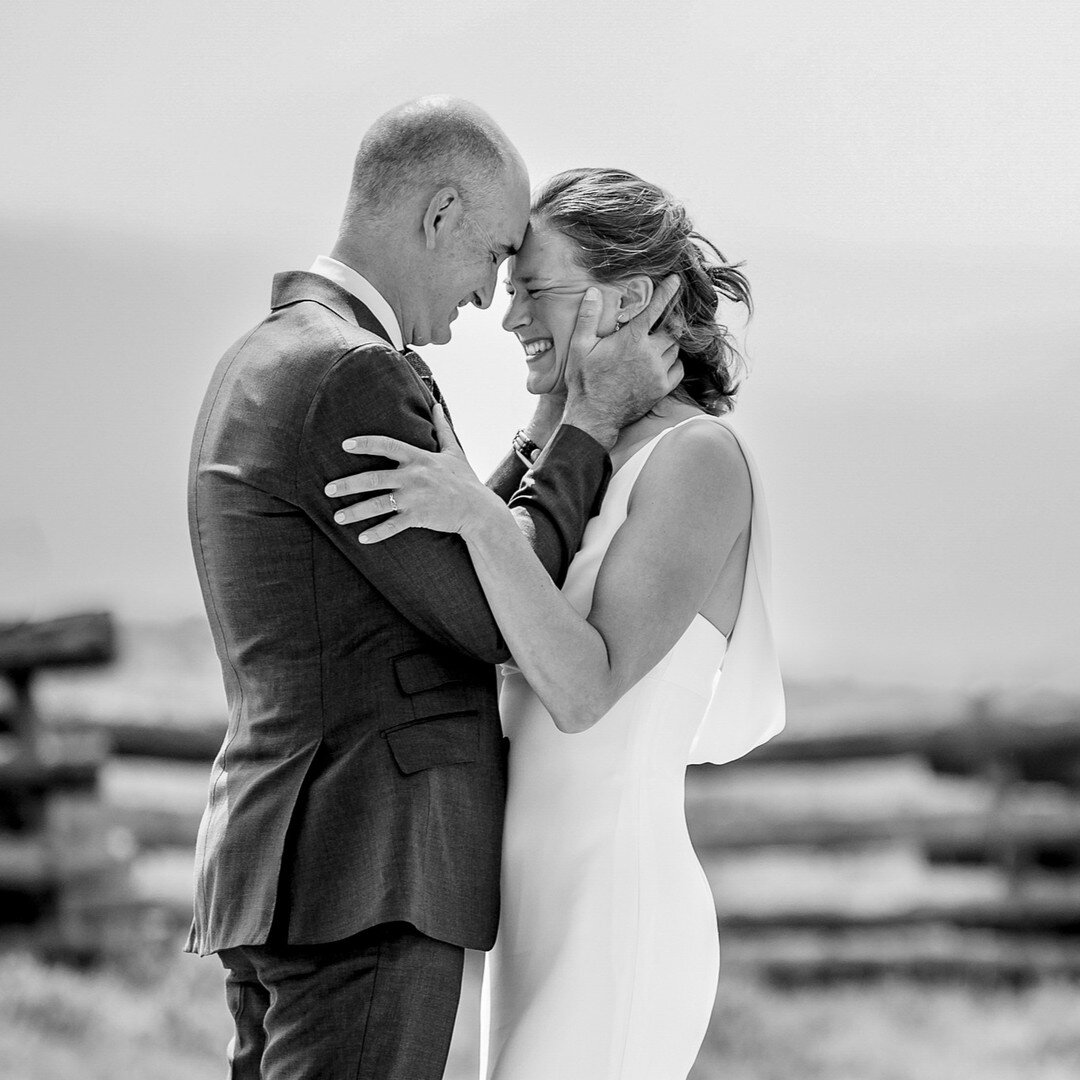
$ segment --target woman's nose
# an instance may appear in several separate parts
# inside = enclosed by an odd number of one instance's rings
[[[528,322],[528,316],[525,310],[525,305],[516,295],[510,298],[510,302],[502,322],[503,330],[512,331],[518,327],[524,325]]]

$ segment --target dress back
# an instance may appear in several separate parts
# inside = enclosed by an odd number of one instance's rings
[[[562,591],[569,601],[583,616],[589,615],[597,575],[612,538],[625,521],[633,486],[656,446],[671,431],[690,422],[710,422],[726,428],[736,439],[751,477],[752,503],[749,549],[738,616],[728,640],[700,614],[649,676],[670,678],[683,668],[700,692],[701,679],[708,679],[707,702],[687,763],[724,763],[741,757],[782,730],[785,723],[785,700],[770,618],[771,550],[769,523],[759,470],[735,428],[726,421],[708,415],[693,416],[660,432],[636,451],[612,476],[600,513],[588,523],[578,555],[572,561]],[[706,663],[701,662],[701,648],[708,650]]]

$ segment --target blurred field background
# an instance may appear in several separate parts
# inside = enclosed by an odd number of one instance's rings
[[[1055,1079],[1075,1076],[1080,1063],[1080,832],[1054,850],[1073,855],[1073,863],[1041,873],[1033,863],[1014,881],[991,844],[974,862],[929,860],[919,834],[859,837],[868,820],[899,821],[914,810],[940,823],[959,811],[987,812],[985,775],[936,775],[922,756],[907,753],[832,762],[792,761],[692,771],[688,781],[688,814],[717,898],[722,926],[722,977],[714,1021],[693,1078],[866,1080]],[[179,954],[188,910],[192,866],[191,835],[205,796],[207,764],[124,755],[105,760],[97,784],[112,867],[122,871],[123,887],[106,893],[117,913],[91,925],[101,932],[99,955],[59,948],[52,928],[8,925],[0,934],[0,1074],[23,1080],[111,1077],[145,1069],[166,1078],[221,1076],[221,1055],[229,1034],[218,962]],[[217,666],[203,621],[195,618],[172,624],[121,624],[115,664],[39,674],[33,691],[45,733],[64,731],[65,724],[179,734],[203,731],[222,710]],[[971,703],[959,692],[795,683],[790,686],[791,740],[857,735],[964,720]],[[447,1080],[470,1080],[475,1074],[480,957],[471,955]],[[1080,716],[1080,702],[1057,692],[998,699],[1009,715],[1039,716],[1049,729]],[[963,926],[965,905],[978,914],[979,905],[1004,912],[1003,928]],[[782,842],[784,831],[808,826],[819,839],[824,822],[826,843]],[[1019,902],[1019,925],[1009,924],[1009,900]],[[995,822],[987,815],[986,838],[993,841]],[[746,843],[724,846],[743,831]],[[1014,851],[1030,861],[1030,844]]]
[[[191,837],[207,786],[206,744],[222,728],[224,701],[189,555],[184,500],[188,439],[212,367],[227,345],[264,314],[272,276],[330,249],[358,137],[378,113],[418,93],[456,92],[488,108],[520,147],[536,181],[581,164],[625,166],[683,197],[698,227],[747,268],[757,304],[753,322],[722,312],[744,341],[750,368],[735,417],[764,473],[773,526],[777,633],[789,691],[789,730],[754,763],[689,775],[688,818],[717,898],[725,955],[716,1017],[694,1079],[1049,1080],[1080,1075],[1080,763],[1080,424],[1080,216],[1080,9],[1061,0],[747,5],[718,0],[649,5],[423,0],[371,10],[339,0],[295,4],[166,0],[150,5],[16,0],[0,10],[0,307],[0,624],[98,610],[115,615],[114,662],[0,679],[0,722],[18,729],[20,684],[32,692],[40,740],[0,731],[0,872],[20,887],[0,892],[0,1077],[29,1080],[137,1075],[219,1077],[227,1027],[217,964],[179,955],[191,876]],[[489,471],[529,412],[519,353],[492,312],[465,312],[448,346],[427,351],[474,465]],[[477,968],[473,958],[448,1080],[474,1076]],[[184,758],[145,757],[167,742]]]

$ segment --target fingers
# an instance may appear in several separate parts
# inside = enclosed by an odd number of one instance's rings
[[[343,525],[366,520],[387,514],[400,514],[401,508],[392,494],[387,494],[363,500],[335,512],[334,517],[335,524]]]
[[[647,328],[651,328],[663,313],[680,287],[681,277],[677,274],[671,274],[664,278],[654,289],[652,298],[646,308],[633,319],[630,323],[644,323]]]
[[[593,347],[598,339],[597,330],[602,308],[600,291],[593,286],[586,290],[582,299],[571,339],[571,353],[577,352],[586,353]]]
[[[396,489],[401,488],[403,481],[403,474],[396,470],[388,471],[373,471],[347,476],[328,483],[323,490],[326,495],[337,498],[379,490]]]
[[[683,364],[678,358],[678,351],[676,347],[674,354],[674,361],[669,368],[666,374],[667,385],[667,389],[666,393],[670,394],[675,388],[681,384],[685,375]],[[668,355],[666,352],[663,357],[668,360]]]
[[[678,352],[679,346],[677,340],[665,329],[659,328],[650,334],[650,339],[662,357],[670,363],[673,362]]]
[[[358,535],[358,541],[362,544],[368,544],[380,542],[401,532],[410,527],[408,523],[404,521],[400,515],[395,515],[386,521],[369,530],[364,531]]]
[[[447,418],[441,404],[436,403],[433,410],[434,424],[439,451],[461,451],[456,435]]]
[[[360,436],[344,440],[341,446],[344,450],[355,455],[364,455],[387,458],[402,463],[410,461],[427,452],[402,441],[385,436]]]

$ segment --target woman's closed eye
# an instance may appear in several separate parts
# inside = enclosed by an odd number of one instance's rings
[[[527,296],[532,298],[544,292],[544,290],[522,288],[521,291]],[[509,281],[504,284],[509,296],[514,297],[518,291]]]
[[[529,298],[536,298],[546,296],[582,296],[587,288],[570,285],[551,285],[546,287],[521,289]],[[507,292],[511,297],[515,295],[517,290],[507,281],[506,286]]]

